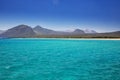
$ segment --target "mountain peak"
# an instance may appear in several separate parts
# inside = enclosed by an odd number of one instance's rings
[[[3,30],[0,30],[0,34],[1,34],[6,31]]]
[[[38,25],[37,26],[33,28],[34,32],[38,34],[52,34],[56,31],[54,31],[50,29],[44,28]]]
[[[83,34],[86,33],[82,30],[80,29],[75,29],[73,32],[74,33],[79,34]]]
[[[30,27],[30,26],[22,24],[20,25],[19,25],[13,28],[21,28],[19,27],[23,28],[27,28]]]
[[[73,31],[83,31],[80,29],[76,29]]]
[[[84,30],[85,33],[98,33],[96,31],[88,29]]]
[[[33,29],[38,28],[36,29],[41,28],[39,29],[43,28],[39,25],[38,25],[34,27],[35,28]]]
[[[26,25],[22,25],[24,24],[20,25],[19,25],[10,29],[9,29],[5,32],[2,34],[1,34],[4,38],[4,36],[7,37],[25,37],[34,36],[35,34],[35,33],[31,27]]]
[[[23,24],[19,25],[15,27],[11,28],[6,31],[4,31],[1,35],[0,33],[0,37],[14,37],[12,38],[17,37],[35,37],[39,36],[40,38],[41,34],[43,36],[48,36],[53,37],[57,36],[55,37],[60,36],[64,36],[62,37],[66,36],[67,38],[67,36],[76,37],[76,36],[81,37],[104,37],[102,38],[107,37],[120,37],[120,31],[105,33],[97,33],[96,35],[96,31],[87,29],[85,30],[77,29],[73,30],[75,31],[69,32],[55,31],[50,29],[44,28],[38,25],[36,27],[32,28],[31,27],[27,25],[26,25]],[[87,33],[94,33],[92,34],[85,34]]]

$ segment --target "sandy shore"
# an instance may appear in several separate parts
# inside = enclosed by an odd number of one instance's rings
[[[109,38],[111,39],[103,38],[60,38],[58,39],[70,40],[120,40],[120,37],[119,39],[117,38]],[[56,39],[55,37],[54,39]]]
[[[13,38],[16,39],[49,39],[53,40],[53,39],[66,40],[120,40],[120,38]]]

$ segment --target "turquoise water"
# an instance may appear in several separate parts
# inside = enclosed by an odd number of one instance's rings
[[[50,39],[0,39],[0,80],[120,80],[120,40],[80,40]]]

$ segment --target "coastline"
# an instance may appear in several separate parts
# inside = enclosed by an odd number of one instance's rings
[[[64,40],[120,40],[120,38],[7,38],[10,39],[48,39],[55,40],[53,39]]]

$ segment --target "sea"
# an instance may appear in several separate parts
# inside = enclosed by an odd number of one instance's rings
[[[0,80],[120,80],[120,40],[110,40],[90,39],[79,39],[51,38],[12,38],[10,39],[0,39]]]

